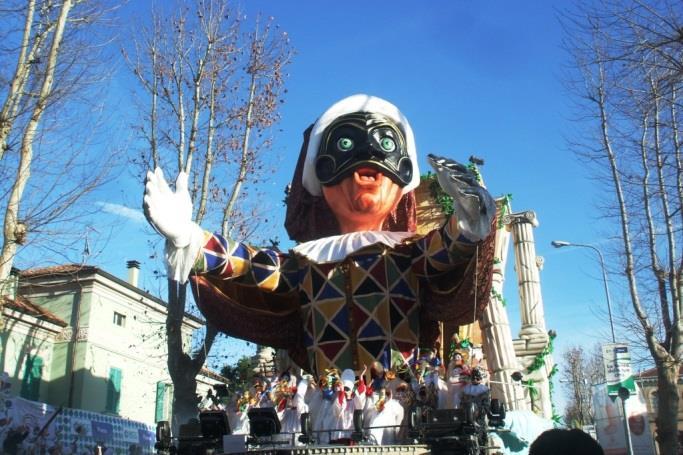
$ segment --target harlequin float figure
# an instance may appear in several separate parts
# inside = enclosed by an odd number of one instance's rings
[[[177,176],[175,192],[169,188],[160,169],[148,174],[144,200],[145,213],[152,226],[166,238],[169,274],[183,283],[191,275],[196,300],[206,319],[225,333],[261,344],[287,349],[297,364],[316,375],[328,368],[359,370],[377,360],[387,369],[392,367],[392,359],[410,357],[417,346],[434,347],[440,320],[471,322],[487,303],[493,250],[490,236],[496,204],[468,167],[442,158],[429,156],[442,190],[454,198],[455,214],[440,228],[423,235],[416,235],[415,189],[420,181],[414,133],[404,115],[392,104],[375,96],[353,95],[330,106],[305,133],[303,146],[289,193],[285,225],[291,238],[299,244],[287,252],[258,248],[204,230],[191,221],[192,205],[187,188],[187,174]]]

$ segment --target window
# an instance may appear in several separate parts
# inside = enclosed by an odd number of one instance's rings
[[[24,375],[22,382],[20,396],[26,399],[36,401],[39,399],[40,385],[42,376],[43,364],[42,358],[38,356],[32,356],[28,355],[26,361]]]
[[[119,368],[111,367],[109,373],[109,379],[107,383],[107,391],[105,411],[118,414],[120,406],[122,373]]]
[[[120,313],[116,312],[114,312],[113,321],[114,324],[125,328],[126,316]]]
[[[172,384],[168,384],[160,381],[161,382],[157,382],[156,391],[155,416],[155,422],[166,420],[170,420],[170,404],[172,392]]]

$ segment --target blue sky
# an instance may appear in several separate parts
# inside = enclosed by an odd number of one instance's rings
[[[282,111],[281,133],[277,136],[274,149],[282,163],[269,191],[280,201],[283,188],[291,177],[300,146],[302,131],[334,101],[357,92],[380,96],[396,104],[409,119],[415,132],[422,173],[428,170],[424,157],[430,152],[463,161],[473,154],[486,159],[481,171],[493,196],[512,194],[513,211],[535,210],[540,222],[535,234],[537,254],[546,258],[541,280],[548,329],[557,330],[556,357],[569,345],[582,344],[590,347],[595,341],[607,341],[608,329],[599,264],[590,251],[577,249],[553,250],[549,241],[559,239],[608,247],[607,230],[596,202],[606,189],[589,179],[590,171],[573,156],[565,140],[578,126],[572,122],[571,100],[561,82],[567,57],[561,48],[562,32],[556,12],[567,4],[561,1],[529,2],[490,1],[476,2],[437,0],[423,4],[405,0],[390,1],[298,2],[256,0],[245,2],[247,14],[271,14],[288,34],[297,53],[289,69],[288,92]],[[159,287],[151,272],[160,264],[151,258],[147,242],[154,238],[139,216],[142,183],[125,173],[104,192],[100,202],[106,215],[93,243],[104,249],[92,262],[121,277],[125,277],[125,260],[136,259],[142,262],[142,285],[153,292]],[[118,96],[116,109],[123,139],[133,143],[127,116],[135,107],[127,95],[131,78],[121,63],[112,84]],[[514,334],[519,331],[518,299],[511,252],[504,290]],[[121,14],[141,17],[147,12],[139,2],[130,2]],[[272,218],[282,223],[285,211],[276,205]],[[612,288],[615,307],[622,300],[615,283]],[[120,205],[133,210],[123,214]],[[284,230],[275,233],[286,240]]]

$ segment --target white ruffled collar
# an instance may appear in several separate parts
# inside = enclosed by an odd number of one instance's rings
[[[363,248],[376,244],[383,244],[392,248],[417,234],[410,232],[372,231],[363,231],[327,237],[299,244],[292,249],[293,252],[304,257],[317,264],[337,262],[341,261],[351,254]]]

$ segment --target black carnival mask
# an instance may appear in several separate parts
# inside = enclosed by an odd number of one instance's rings
[[[360,167],[371,167],[377,169],[401,187],[410,183],[413,175],[413,164],[409,157],[404,133],[394,121],[380,114],[358,112],[340,116],[325,129],[315,163],[316,175],[322,185],[328,186],[336,184]]]

